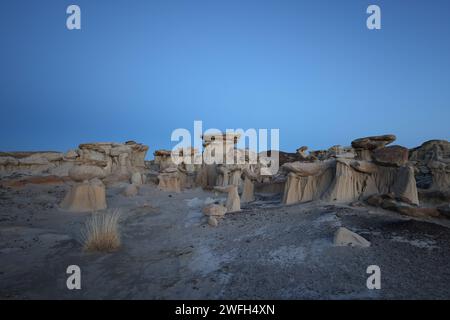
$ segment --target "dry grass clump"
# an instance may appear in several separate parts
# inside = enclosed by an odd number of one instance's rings
[[[94,214],[85,222],[85,227],[82,231],[82,241],[84,246],[84,250],[89,251],[111,252],[117,250],[121,244],[118,221],[119,221],[120,213],[117,209],[111,213]]]

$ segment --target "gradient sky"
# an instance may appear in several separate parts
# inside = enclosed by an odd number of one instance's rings
[[[398,144],[414,147],[429,139],[448,139],[450,135],[450,0],[391,0],[387,1],[337,0],[292,1],[284,0],[108,0],[38,1],[4,0],[0,7],[0,150],[68,150],[83,142],[135,140],[150,145],[150,150],[173,147],[176,143],[170,141],[171,131],[177,128],[193,129],[193,120],[202,120],[205,128],[280,128],[280,149],[291,152],[301,145],[307,145],[312,149],[327,148],[336,144],[349,145],[354,138],[385,133],[396,133]],[[82,13],[82,31],[66,30],[66,7],[72,3],[80,5]],[[366,9],[370,3],[380,5],[382,12],[382,31],[371,31],[366,28]]]

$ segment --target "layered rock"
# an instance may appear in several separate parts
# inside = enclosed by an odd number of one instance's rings
[[[396,136],[392,134],[386,134],[388,135],[372,136],[368,137],[360,138],[353,140],[351,144],[353,148],[358,149],[369,150],[373,150],[384,147],[389,144],[396,140]]]
[[[372,160],[372,152],[377,149],[382,148],[396,140],[396,136],[391,134],[386,134],[388,135],[373,136],[361,138],[353,140],[351,144],[355,151],[357,155],[357,160],[365,160],[369,161]]]
[[[134,172],[144,172],[145,168],[144,160],[148,147],[133,141],[129,141],[123,144],[117,143],[90,143],[80,144],[78,149],[69,151],[65,154],[56,152],[26,152],[0,153],[0,176],[6,176],[11,174],[36,175],[52,175],[64,177],[69,175],[70,170],[76,166],[83,165],[100,168],[104,173],[104,177],[110,178],[113,177],[117,180],[128,180]]]
[[[445,191],[450,190],[450,142],[445,140],[432,140],[424,143],[419,147],[415,148],[410,151],[409,160],[415,164],[416,170],[415,174],[417,182],[417,186],[422,189],[429,190],[436,190]]]
[[[374,162],[381,165],[390,166],[394,166],[399,167],[405,165],[408,161],[408,157],[409,151],[407,148],[400,146],[387,146],[389,147],[384,147],[374,150],[372,154],[372,158]]]
[[[39,175],[45,173],[49,175],[63,176],[66,175],[71,166],[66,164],[68,160],[63,153],[50,151],[48,152],[0,152],[0,177],[8,176],[12,174],[35,175]]]
[[[312,162],[294,162],[285,164],[281,167],[288,173],[282,202],[288,204],[318,200],[337,202],[350,202],[366,198],[371,195],[392,192],[398,197],[406,198],[411,203],[417,205],[419,202],[413,168],[407,164],[408,149],[399,146],[385,147],[386,144],[396,140],[394,135],[381,136],[358,139],[352,142],[352,146],[360,149],[365,148],[371,161],[360,159],[361,153],[355,152],[349,147],[334,146],[321,156],[325,160]]]
[[[157,176],[159,181],[158,185],[159,189],[160,189],[167,192],[180,192],[181,190],[181,185],[180,176],[177,168],[167,168]]]

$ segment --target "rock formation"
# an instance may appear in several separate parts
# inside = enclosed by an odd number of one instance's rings
[[[337,246],[342,246],[363,247],[370,247],[370,242],[365,239],[359,235],[343,227],[340,227],[336,232],[334,238],[334,244]]]
[[[105,185],[98,178],[94,178],[91,180],[86,180],[80,183],[75,184],[71,189],[62,202],[60,206],[63,209],[74,212],[89,212],[106,209],[107,208],[105,190]]]
[[[226,193],[227,193],[227,197],[226,204],[227,213],[230,212],[237,212],[241,210],[240,203],[240,199],[237,186],[233,185],[230,185],[226,187],[215,187],[214,190],[219,192]]]
[[[148,147],[133,141],[129,141],[123,144],[117,143],[87,143],[79,145],[78,149],[69,151],[67,153],[49,152],[24,152],[0,153],[0,176],[7,176],[11,174],[34,175],[52,175],[64,177],[69,175],[69,171],[75,166],[84,165],[94,166],[102,169],[107,180],[128,180],[134,172],[144,172],[145,168],[144,160]]]
[[[407,199],[411,204],[419,204],[413,167],[407,165],[407,149],[399,146],[385,147],[385,145],[396,140],[394,135],[381,136],[358,139],[352,142],[352,146],[358,148],[356,152],[349,147],[334,146],[320,156],[323,160],[312,162],[297,162],[287,163],[282,166],[283,170],[287,172],[287,179],[282,203],[288,204],[318,200],[341,202],[350,202],[366,198],[371,195],[392,192],[397,196]]]
[[[241,201],[242,203],[246,203],[254,201],[255,199],[254,191],[255,187],[254,185],[258,178],[257,174],[246,168],[243,171],[244,180],[241,197]]]
[[[439,190],[443,191],[450,190],[450,142],[443,140],[432,140],[424,143],[419,147],[412,149],[410,152],[409,160],[416,166],[416,175],[417,185],[420,189],[429,190]]]
[[[159,183],[158,186],[161,190],[169,192],[180,192],[181,190],[181,185],[180,176],[177,168],[170,167],[162,171],[158,176]]]

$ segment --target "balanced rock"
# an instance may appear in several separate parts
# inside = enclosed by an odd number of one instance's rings
[[[407,148],[400,146],[391,146],[387,147],[383,147],[373,151],[372,156],[373,159],[377,164],[387,166],[395,166],[399,167],[405,165],[408,161],[409,151]]]
[[[102,168],[98,167],[99,166],[85,165],[81,165],[73,167],[69,171],[69,177],[73,180],[79,182],[87,181],[96,178],[101,179],[105,177],[105,173]]]
[[[354,140],[351,144],[353,148],[358,149],[372,150],[376,149],[381,148],[392,142],[396,140],[396,136],[391,134],[386,134],[388,135],[373,136],[361,138]]]
[[[370,242],[365,239],[359,235],[343,227],[340,227],[336,232],[334,238],[334,244],[337,246],[342,246],[363,247],[370,247]]]

